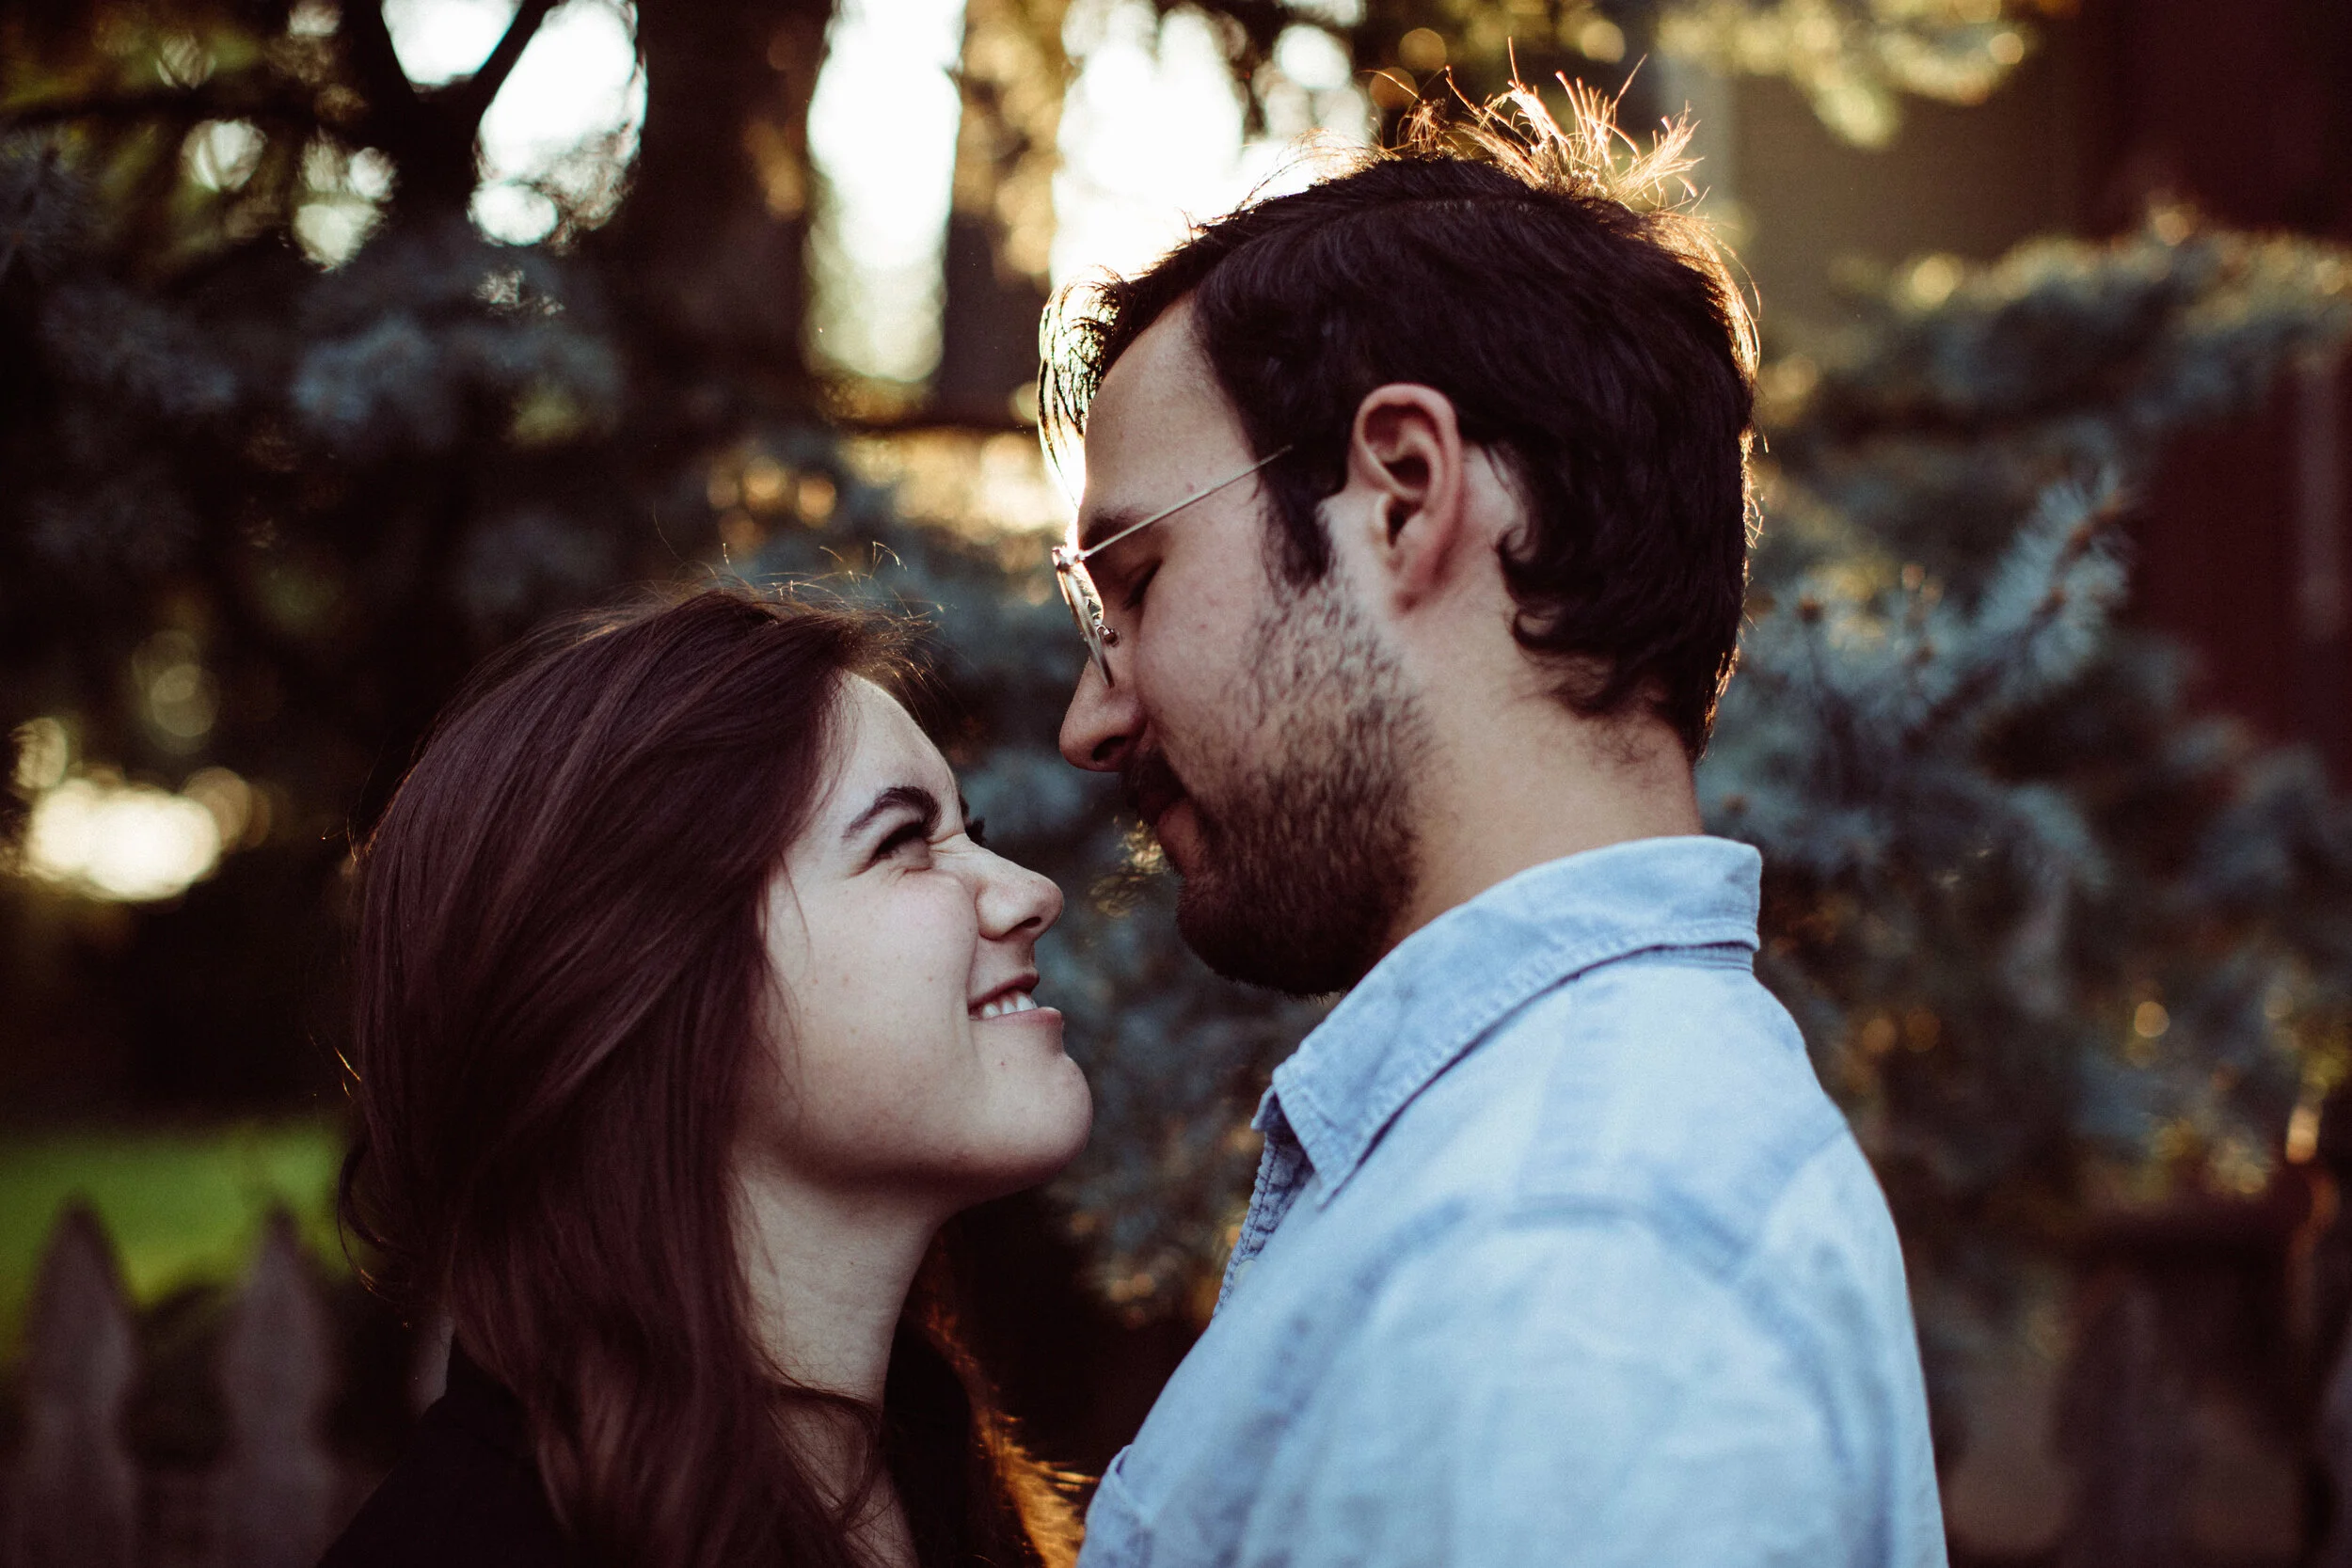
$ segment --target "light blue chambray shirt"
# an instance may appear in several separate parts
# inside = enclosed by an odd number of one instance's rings
[[[1617,845],[1532,868],[1439,917],[1391,952],[1276,1072],[1255,1122],[1266,1140],[1256,1188],[1213,1321],[1103,1482],[1089,1514],[1083,1568],[1194,1568],[1198,1565],[1639,1565],[1644,1568],[1943,1564],[1945,1549],[1920,1369],[1898,1242],[1882,1193],[1840,1115],[1820,1089],[1792,1020],[1752,975],[1761,861],[1750,847],[1686,836]]]

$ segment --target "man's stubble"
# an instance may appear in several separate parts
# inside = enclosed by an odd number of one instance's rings
[[[1202,846],[1178,896],[1178,929],[1203,962],[1228,978],[1294,995],[1334,993],[1353,986],[1377,961],[1416,883],[1418,846],[1411,807],[1411,780],[1428,743],[1425,723],[1399,662],[1354,605],[1334,573],[1267,612],[1252,632],[1248,681],[1238,695],[1235,732],[1261,736],[1257,754],[1231,758],[1218,776],[1185,780]]]

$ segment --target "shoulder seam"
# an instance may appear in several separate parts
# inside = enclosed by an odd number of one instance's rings
[[[1557,1222],[1627,1221],[1654,1232],[1675,1251],[1692,1253],[1708,1275],[1727,1283],[1743,1275],[1765,1233],[1801,1177],[1837,1146],[1839,1134],[1847,1131],[1843,1117],[1832,1109],[1800,1154],[1788,1164],[1769,1201],[1756,1210],[1756,1222],[1741,1234],[1702,1205],[1686,1201],[1671,1190],[1632,1193],[1594,1186],[1516,1193],[1495,1213],[1495,1224],[1504,1227],[1537,1227]],[[1701,1239],[1698,1247],[1689,1244],[1692,1237]]]

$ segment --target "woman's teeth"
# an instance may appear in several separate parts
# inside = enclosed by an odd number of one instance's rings
[[[982,1004],[972,1015],[976,1019],[986,1020],[1024,1011],[1034,1010],[1039,1006],[1029,991],[1014,990]]]

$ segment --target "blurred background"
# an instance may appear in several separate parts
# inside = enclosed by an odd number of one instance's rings
[[[981,1210],[959,1233],[973,1333],[1037,1449],[1099,1470],[1199,1329],[1256,1159],[1247,1112],[1317,1009],[1225,987],[1182,951],[1149,842],[1051,744],[1080,655],[1043,563],[1079,481],[1041,461],[1034,430],[1040,309],[1058,285],[1147,262],[1203,217],[1388,135],[1417,95],[1593,85],[1638,139],[1687,111],[1703,158],[1689,195],[1737,248],[1762,314],[1763,519],[1745,652],[1700,782],[1711,825],[1767,854],[1764,968],[1888,1187],[1913,1271],[1955,1560],[1977,1564],[2352,1563],[2352,1229],[2337,1196],[2352,1159],[2352,13],[2334,0],[8,0],[0,8],[0,727],[13,732],[23,846],[0,880],[0,1558],[40,1560],[38,1520],[61,1497],[115,1522],[87,1561],[304,1561],[389,1463],[434,1377],[430,1328],[393,1322],[358,1289],[332,1224],[347,862],[430,718],[476,658],[541,618],[652,579],[807,578],[923,611],[937,628],[952,754],[993,836],[1073,895],[1042,969],[1099,1100],[1093,1145],[1058,1188]]]

